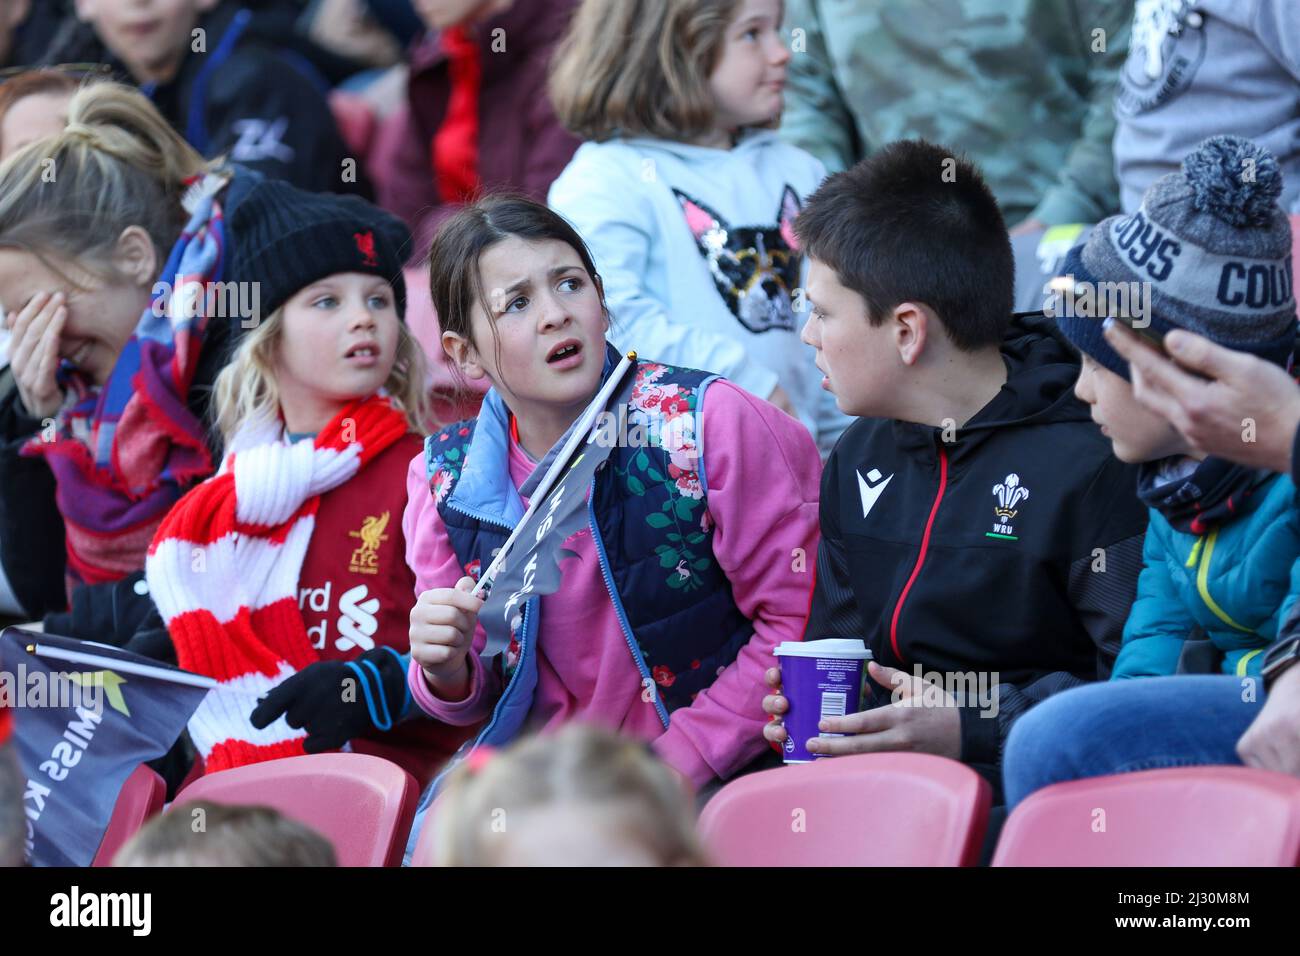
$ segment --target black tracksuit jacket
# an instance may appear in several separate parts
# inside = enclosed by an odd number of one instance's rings
[[[879,663],[908,672],[981,672],[996,690],[997,717],[981,717],[975,700],[962,706],[962,759],[998,785],[1002,748],[1013,721],[1035,703],[1061,690],[1108,676],[1135,593],[1148,514],[1136,496],[1136,469],[1120,463],[1072,389],[1080,367],[1070,348],[1043,321],[1022,320],[1012,326],[1002,349],[1010,377],[998,395],[963,427],[954,431],[897,421],[860,418],[845,432],[826,464],[821,487],[821,538],[806,638],[863,637]],[[889,692],[875,688],[875,704],[889,702]]]

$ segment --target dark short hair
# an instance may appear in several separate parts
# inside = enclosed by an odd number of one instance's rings
[[[866,304],[869,321],[878,326],[903,301],[921,302],[933,309],[956,347],[968,351],[999,343],[1009,322],[1014,300],[1014,265],[1009,236],[997,202],[976,167],[964,157],[921,139],[893,142],[847,170],[828,177],[807,202],[794,227],[804,252],[833,269],[842,285],[860,294]]]

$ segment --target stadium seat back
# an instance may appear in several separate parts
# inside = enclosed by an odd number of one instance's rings
[[[410,774],[392,762],[375,756],[353,753],[327,753],[272,760],[205,775],[179,792],[172,807],[202,799],[221,804],[266,805],[318,831],[334,845],[339,866],[399,866],[418,798],[418,786]]]
[[[993,861],[994,866],[1290,866],[1300,863],[1300,778],[1240,767],[1197,767],[1147,771],[1088,779],[1049,786],[1027,797],[1011,814],[1001,834]]]
[[[706,806],[699,820],[700,835],[714,862],[727,866],[968,866],[976,864],[990,808],[991,789],[987,781],[959,762],[925,754],[889,753],[822,759],[806,765],[792,765],[746,775],[724,786]]]
[[[110,866],[116,853],[145,823],[162,809],[165,801],[166,787],[163,778],[146,765],[142,764],[129,775],[119,792],[110,821],[91,865],[97,867]]]

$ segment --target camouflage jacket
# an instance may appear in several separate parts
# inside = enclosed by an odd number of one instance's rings
[[[1030,215],[1049,224],[1096,221],[1119,208],[1112,154],[1113,110],[1118,71],[1126,57],[1133,7],[1127,0],[789,0],[785,22],[793,50],[782,135],[820,158],[830,171],[841,170],[887,142],[918,136],[964,152],[980,166],[1011,226]]]

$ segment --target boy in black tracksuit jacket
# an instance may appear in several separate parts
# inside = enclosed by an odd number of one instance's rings
[[[954,183],[940,177],[947,152],[927,143],[896,143],[821,185],[795,227],[812,262],[807,291],[815,311],[804,333],[842,409],[862,416],[843,435],[826,464],[821,489],[821,541],[805,638],[862,637],[878,663],[906,674],[975,674],[995,698],[956,700],[956,707],[894,710],[909,727],[882,724],[889,711],[825,729],[859,735],[815,743],[821,754],[916,749],[959,758],[990,779],[999,803],[1002,745],[1015,719],[1050,694],[1109,675],[1135,591],[1147,518],[1135,495],[1136,473],[1111,455],[1110,446],[1073,392],[1079,360],[1045,319],[1008,321],[1013,291],[1010,249],[1001,215],[974,167],[959,163]],[[869,710],[890,703],[892,690],[875,667]],[[764,702],[769,714],[784,713],[784,701],[777,695]],[[783,743],[785,729],[770,725],[767,739]]]
[[[1147,517],[1136,501],[1134,472],[1110,455],[1110,447],[1072,391],[1078,372],[1077,359],[1040,325],[1013,327],[1003,349],[1010,373],[1001,392],[946,443],[941,429],[908,422],[861,418],[845,432],[827,463],[821,489],[821,542],[806,640],[837,636],[864,637],[877,662],[906,671],[981,672],[998,674],[998,715],[981,719],[974,701],[961,708],[961,759],[995,778],[1003,743],[1014,719],[1038,701],[1082,682],[1108,678],[1135,590]],[[875,470],[890,484],[865,515],[858,475]],[[1009,521],[998,516],[998,486],[1007,487],[1013,474],[1023,492]]]
[[[145,60],[146,53],[121,0],[100,0],[103,7],[91,21],[97,36],[122,70],[131,75],[176,130],[206,158],[226,155],[230,160],[308,190],[355,193],[372,199],[370,186],[358,164],[344,161],[352,158],[338,130],[327,100],[328,82],[309,58],[266,35],[265,16],[232,1],[213,4],[212,0],[192,0],[189,23],[159,24],[148,37],[167,35],[167,48],[180,57],[173,73]],[[193,27],[202,29],[202,50],[194,50]]]

